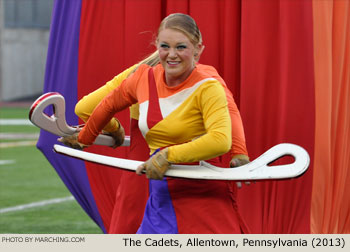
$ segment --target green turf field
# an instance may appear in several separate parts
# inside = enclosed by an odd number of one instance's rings
[[[93,233],[97,234],[102,233],[95,223],[91,220],[74,199],[55,204],[51,204],[44,206],[39,206],[22,210],[3,212],[1,210],[21,205],[54,199],[71,197],[71,195],[52,167],[41,152],[35,146],[36,140],[35,135],[39,133],[39,129],[32,125],[6,126],[0,126],[0,133],[29,133],[35,137],[32,139],[24,139],[6,140],[0,139],[0,157],[0,233],[35,234],[74,234],[78,233],[83,234]],[[8,118],[17,119],[28,119],[28,109],[20,108],[0,108],[0,119]],[[17,146],[7,147],[3,144],[13,143],[11,142],[26,142],[29,146]]]

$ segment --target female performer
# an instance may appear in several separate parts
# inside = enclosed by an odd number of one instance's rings
[[[171,163],[195,162],[214,158],[228,152],[231,148],[232,141],[231,132],[231,122],[228,110],[225,92],[222,85],[206,67],[197,67],[195,60],[203,49],[200,32],[195,22],[190,16],[182,14],[172,14],[163,20],[159,28],[156,42],[161,64],[152,67],[147,65],[140,65],[135,72],[126,79],[99,104],[80,133],[64,140],[71,143],[75,141],[75,147],[83,148],[91,144],[99,133],[111,119],[115,113],[135,103],[139,103],[139,127],[148,144],[152,157],[137,169],[138,174],[145,169],[150,185],[150,194],[142,222],[137,233],[241,233],[244,229],[242,222],[235,206],[233,183],[228,181],[209,181],[163,178],[166,169],[171,169]],[[236,160],[248,161],[243,137],[235,140],[245,149]]]

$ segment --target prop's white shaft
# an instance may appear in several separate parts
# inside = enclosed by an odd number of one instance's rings
[[[80,130],[80,127],[74,127],[70,126],[66,123],[65,110],[65,101],[63,96],[56,92],[49,92],[51,93],[46,93],[41,96],[32,104],[30,109],[29,118],[32,123],[38,127],[51,133],[58,136],[66,136],[71,135]],[[113,146],[115,142],[111,136],[100,134],[95,140],[94,144],[99,145]],[[49,116],[43,112],[49,105],[53,105],[54,111],[53,115]],[[124,140],[123,146],[130,146],[130,137],[126,136]]]
[[[199,166],[172,165],[165,175],[167,176],[176,177],[198,179],[229,180],[248,180],[271,179],[279,179],[295,177],[304,173],[308,167],[310,161],[308,153],[302,147],[292,144],[279,144],[270,149],[249,164],[236,168],[221,168],[213,166],[203,161]],[[71,127],[66,123],[65,112],[65,101],[63,96],[56,92],[51,92],[42,95],[33,103],[30,109],[29,118],[33,124],[49,132],[58,136],[65,136],[70,135],[80,130],[78,127]],[[58,145],[54,145],[54,150],[59,153],[88,161],[119,168],[135,171],[138,166],[143,163],[140,161],[130,160],[105,156],[81,151]],[[285,155],[290,155],[294,157],[295,161],[289,165],[268,166],[268,164]],[[112,146],[114,145],[114,139],[106,135],[99,135],[93,144]],[[55,108],[53,115],[49,116],[44,113],[44,109],[51,105]],[[127,135],[123,145],[126,146],[130,145],[130,139]]]
[[[301,175],[307,170],[310,161],[308,153],[300,146],[292,144],[283,143],[273,147],[256,159],[249,163],[243,166],[235,168],[220,168],[209,164],[209,163],[202,161],[199,166],[181,165],[171,165],[171,168],[164,174],[167,176],[172,177],[196,179],[219,180],[251,180],[274,179],[282,179],[296,177]],[[58,153],[87,161],[109,166],[133,171],[144,162],[131,160],[100,155],[74,149],[59,145],[54,145],[54,150]],[[294,162],[286,165],[270,166],[268,164],[286,155],[290,155],[294,157]]]

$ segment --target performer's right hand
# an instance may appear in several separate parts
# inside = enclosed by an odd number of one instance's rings
[[[146,173],[147,178],[151,179],[162,180],[166,171],[168,170],[171,164],[170,163],[167,159],[168,155],[168,148],[166,148],[158,152],[149,158],[146,162],[139,166],[136,170],[136,174],[141,175],[145,169]]]
[[[78,142],[78,138],[79,132],[77,132],[69,136],[66,136],[56,139],[60,142],[67,146],[72,148],[81,150],[89,146]]]

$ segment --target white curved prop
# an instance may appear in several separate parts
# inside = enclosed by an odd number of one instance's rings
[[[29,115],[29,119],[32,123],[38,127],[55,135],[60,136],[66,136],[71,135],[76,132],[80,130],[79,126],[70,126],[66,123],[65,110],[65,102],[64,97],[60,94],[56,92],[50,92],[42,95],[31,105]],[[113,146],[115,142],[113,138],[107,135],[100,134],[95,140],[94,144],[99,145]],[[53,105],[53,115],[50,116],[43,112],[49,105]],[[130,137],[126,136],[124,141],[123,146],[130,146]]]
[[[171,168],[164,174],[167,176],[172,177],[196,179],[217,180],[249,180],[282,179],[296,177],[302,175],[308,168],[310,160],[309,156],[305,149],[297,145],[285,143],[281,143],[271,148],[259,157],[248,164],[235,168],[220,168],[203,161],[201,161],[199,166],[183,165],[171,165]],[[58,153],[87,161],[132,171],[135,171],[138,166],[144,162],[112,157],[82,151],[59,145],[54,145],[54,150]],[[270,166],[268,164],[286,155],[290,155],[294,157],[294,162],[286,165]]]

